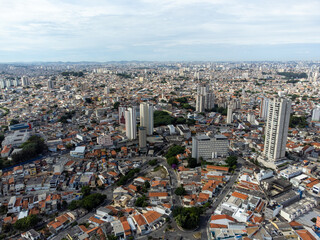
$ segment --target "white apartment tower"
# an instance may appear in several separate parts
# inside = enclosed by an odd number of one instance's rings
[[[50,89],[54,89],[54,83],[52,79],[49,79],[47,83],[47,88]]]
[[[130,107],[126,112],[125,110],[125,121],[126,131],[126,135],[130,141],[136,139],[137,135],[136,124],[136,110],[134,107]]]
[[[199,112],[204,112],[205,110],[209,110],[213,108],[214,106],[214,93],[209,90],[209,86],[208,85],[206,86],[199,86],[197,87],[196,104],[196,111]]]
[[[260,118],[265,119],[267,118],[268,111],[269,99],[264,97],[263,97],[260,104],[260,115],[259,113]]]
[[[233,121],[233,105],[229,104],[228,106],[227,113],[227,124],[231,124]]]
[[[288,131],[291,109],[291,101],[283,98],[278,98],[269,101],[267,120],[265,131],[264,155],[268,161],[276,161],[281,159],[285,157],[286,146]]]
[[[153,135],[154,122],[153,115],[153,105],[145,102],[142,102],[140,105],[140,125],[141,127],[145,127],[147,132],[147,135]]]
[[[24,76],[20,78],[22,79],[21,80],[22,86],[28,86],[29,85],[29,81],[28,77]]]
[[[320,105],[318,106],[317,107],[313,109],[312,114],[312,121],[316,121],[316,122],[320,121]]]

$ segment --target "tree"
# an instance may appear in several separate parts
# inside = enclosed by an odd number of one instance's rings
[[[74,200],[68,205],[68,209],[71,210],[71,211],[76,209],[79,208],[79,201]]]
[[[178,187],[175,191],[175,194],[179,196],[182,196],[186,194],[186,191],[183,186]]]
[[[14,227],[15,228],[19,230],[24,231],[34,227],[35,226],[39,223],[40,219],[38,216],[39,215],[30,215],[26,217],[18,220],[15,222]]]
[[[177,145],[173,145],[175,146],[170,147],[166,155],[165,156],[168,160],[168,158],[178,156],[176,155],[180,154],[184,153],[185,149],[184,147]]]
[[[120,102],[115,102],[113,105],[114,110],[115,109],[118,109],[120,105]]]
[[[81,188],[81,192],[83,195],[83,197],[85,197],[89,195],[90,195],[91,189],[89,186],[84,186]]]
[[[151,166],[153,166],[157,165],[157,159],[154,159],[150,161],[147,163]]]
[[[187,160],[188,162],[188,168],[194,168],[198,166],[198,164],[197,159],[190,157],[189,156]]]
[[[90,195],[89,195],[84,198],[80,201],[80,206],[85,209],[89,211],[91,211],[91,210],[99,205],[105,200],[106,197],[107,196],[99,193],[95,193]]]
[[[176,207],[173,211],[173,215],[175,220],[180,227],[190,230],[194,229],[199,225],[200,215],[202,213],[202,209],[198,207],[185,208],[183,207]]]
[[[304,128],[308,126],[308,123],[305,116],[298,117],[298,116],[291,115],[290,117],[289,126],[291,128],[299,127],[300,128]]]
[[[152,186],[151,185],[149,181],[145,181],[144,183],[144,187],[147,189],[148,189]]]
[[[171,166],[174,164],[178,164],[179,163],[177,158],[173,156],[174,157],[170,157],[167,159],[167,163]]]
[[[145,195],[140,196],[142,197],[137,198],[136,203],[135,201],[135,206],[139,207],[143,207],[147,206],[147,202],[146,201],[147,199]]]
[[[156,127],[164,125],[169,125],[174,123],[175,122],[175,118],[169,115],[170,114],[164,111],[154,111],[154,127]]]
[[[107,240],[118,240],[118,236],[117,238],[115,235],[107,235]]]
[[[13,119],[10,121],[10,125],[14,125],[19,123],[20,122],[16,119]]]
[[[237,164],[237,157],[235,156],[229,156],[228,158],[227,156],[226,162],[230,168],[235,169]]]

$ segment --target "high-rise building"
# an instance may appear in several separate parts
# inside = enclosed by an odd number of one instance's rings
[[[153,115],[153,105],[145,102],[142,102],[140,105],[140,126],[145,127],[146,127],[147,135],[153,135],[154,122]]]
[[[126,112],[125,110],[125,121],[126,131],[126,135],[130,141],[136,139],[137,135],[136,126],[136,109],[134,107],[130,107]]]
[[[213,92],[209,90],[209,86],[203,86],[199,85],[197,88],[196,103],[196,111],[199,112],[203,112],[206,110],[211,110],[214,106],[214,94]]]
[[[13,85],[16,87],[20,85],[19,79],[17,78],[15,78],[14,82],[13,80]]]
[[[146,127],[139,127],[139,148],[141,149],[145,149],[146,147],[146,146],[147,140],[146,142],[147,136],[147,132]]]
[[[267,161],[276,161],[284,158],[285,156],[286,146],[288,131],[291,109],[291,101],[283,98],[275,98],[277,99],[270,100],[268,110],[267,121],[265,131],[265,136],[264,151],[263,155],[267,158]]]
[[[267,117],[268,111],[269,99],[264,97],[261,99],[260,108],[260,112],[259,117],[263,119],[266,119]]]
[[[29,85],[29,81],[28,77],[24,76],[20,78],[22,79],[21,80],[22,86],[28,86]]]
[[[6,83],[5,79],[1,79],[0,82],[0,88],[2,89],[6,88]]]
[[[312,114],[312,121],[316,121],[316,122],[320,121],[320,105],[318,106],[317,107],[313,109]]]
[[[49,79],[47,83],[47,88],[50,89],[54,89],[54,83],[52,79]]]
[[[9,87],[13,86],[12,80],[11,79],[7,79],[6,82],[7,87]]]
[[[228,106],[227,113],[227,124],[231,124],[233,121],[233,105],[229,104]]]
[[[196,111],[199,112],[204,112],[205,110],[205,96],[203,95],[196,95]]]
[[[126,107],[123,106],[119,106],[118,110],[119,114],[119,124],[121,125],[125,125],[125,115]]]
[[[229,142],[227,138],[223,135],[215,135],[214,137],[210,137],[206,135],[199,135],[201,136],[196,136],[192,138],[192,157],[197,159],[198,161],[201,156],[204,160],[220,157],[227,156],[229,149]]]

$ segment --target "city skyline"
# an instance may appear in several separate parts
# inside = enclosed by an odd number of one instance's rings
[[[58,1],[41,1],[37,0],[25,2],[4,0],[0,4],[3,13],[0,17],[0,29],[2,33],[0,40],[0,62],[64,61],[117,61],[128,60],[151,61],[202,61],[257,61],[268,60],[272,61],[299,60],[317,60],[320,52],[320,39],[318,21],[320,2],[309,0],[302,3],[298,1],[264,1],[260,2],[246,1],[240,4],[235,1],[164,1],[159,2],[148,0],[137,1],[133,3],[128,1],[107,2],[97,1],[70,1],[66,2]]]

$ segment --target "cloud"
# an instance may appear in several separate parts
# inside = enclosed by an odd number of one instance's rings
[[[98,56],[96,52],[105,52],[113,54],[114,59],[121,55],[130,60],[140,56],[148,58],[148,52],[165,52],[175,47],[193,49],[198,49],[202,46],[208,46],[214,48],[220,44],[226,44],[234,47],[253,45],[264,46],[286,44],[320,44],[320,35],[319,16],[320,2],[316,0],[307,0],[302,2],[297,0],[258,0],[160,0],[137,0],[133,1],[125,0],[112,1],[98,0],[27,0],[0,0],[0,7],[2,13],[0,17],[0,61],[6,61],[1,55],[1,50],[7,56],[12,52],[20,52],[27,56],[28,52],[39,51],[43,53],[40,57],[46,60],[45,53],[48,52],[47,60],[51,60],[52,56],[59,57],[60,51],[71,52],[74,59],[77,51],[87,53],[87,58]],[[81,54],[81,58],[86,58],[86,55]],[[32,53],[33,58],[38,56]],[[170,53],[166,56],[170,57]],[[102,54],[99,58],[103,58]]]

